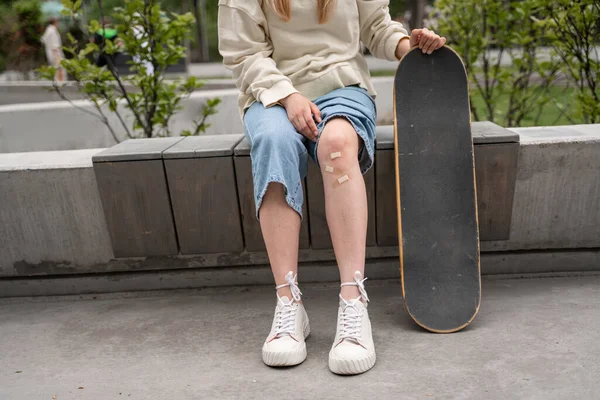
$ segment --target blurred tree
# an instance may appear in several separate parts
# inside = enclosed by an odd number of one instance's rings
[[[406,0],[407,4],[408,11],[410,11],[411,19],[410,17],[409,25],[411,29],[423,28],[423,22],[425,15],[425,7],[427,4],[427,0]]]
[[[463,60],[468,73],[472,91],[482,98],[484,106],[480,108],[471,105],[474,120],[489,120],[507,126],[518,126],[527,115],[534,115],[534,125],[540,117],[542,108],[553,100],[548,91],[556,79],[559,66],[555,59],[543,59],[540,55],[540,49],[545,43],[548,33],[548,29],[536,23],[532,16],[540,13],[542,9],[540,2],[547,3],[554,0],[533,0],[517,1],[495,0],[436,0],[436,6],[440,12],[438,26],[432,27],[447,37],[448,43],[459,53]],[[501,107],[501,100],[508,97],[508,107]]]
[[[18,0],[11,4],[9,9],[5,4],[0,27],[0,48],[4,61],[0,61],[8,69],[21,72],[28,72],[39,66],[44,60],[42,46],[40,39],[43,29],[41,22],[40,4],[38,0]]]
[[[123,129],[129,138],[171,136],[171,118],[182,109],[182,101],[190,96],[193,91],[201,87],[203,83],[194,78],[165,80],[164,76],[168,67],[176,64],[186,56],[186,47],[181,44],[192,32],[195,17],[190,13],[182,14],[172,13],[167,17],[155,0],[125,0],[123,6],[115,8],[111,14],[118,36],[88,43],[84,46],[75,38],[69,35],[71,46],[65,48],[65,52],[74,55],[71,59],[62,60],[61,65],[72,78],[77,89],[91,101],[96,112],[85,109],[81,110],[93,115],[106,124],[114,139],[119,142],[119,137],[106,115],[107,109],[116,115]],[[208,127],[207,118],[215,113],[220,99],[209,99],[192,130],[177,133],[183,135],[198,135]],[[122,77],[115,65],[115,55],[125,52],[132,58],[128,63],[131,74]],[[74,19],[81,7],[81,0],[62,0]],[[92,20],[87,28],[88,32],[108,31],[104,23]],[[56,72],[55,67],[45,67],[40,69],[42,77],[52,80]],[[100,66],[92,61],[89,56],[95,53],[105,54],[106,65]],[[61,91],[62,86],[55,82],[53,88],[64,100],[68,100]],[[105,17],[101,0],[97,0],[101,17]],[[123,106],[131,114],[132,124],[123,113]]]
[[[209,42],[207,26],[207,9],[205,0],[191,0],[192,5],[196,19],[196,33],[195,42],[199,50],[199,57],[198,61],[203,62],[209,62]]]
[[[537,0],[542,8],[539,19],[534,19],[543,27],[549,29],[549,38],[555,53],[560,59],[561,68],[574,84],[576,89],[575,107],[571,107],[573,115],[587,123],[600,123],[600,60],[599,56],[600,36],[600,0],[555,0],[549,1]]]

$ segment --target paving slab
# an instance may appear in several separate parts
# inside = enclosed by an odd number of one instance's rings
[[[415,326],[403,310],[398,281],[368,281],[367,286],[371,300],[370,311],[378,357],[376,366],[368,373],[354,377],[338,377],[327,369],[327,355],[334,335],[338,285],[314,284],[301,285],[312,331],[307,343],[309,356],[303,364],[294,368],[272,369],[261,363],[260,347],[270,327],[275,298],[273,288],[264,286],[83,296],[0,299],[0,398],[4,400],[23,399],[162,399],[333,399],[343,398],[398,399],[594,399],[599,392],[600,275],[579,277],[535,279],[484,279],[483,300],[480,313],[471,326],[460,333],[444,335],[426,333]]]

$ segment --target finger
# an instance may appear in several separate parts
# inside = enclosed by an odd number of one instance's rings
[[[315,142],[316,142],[316,138],[314,134],[308,126],[309,125],[305,125],[302,131],[300,131],[301,134],[309,140]]]
[[[421,49],[423,49],[423,47],[427,40],[429,36],[429,32],[430,32],[427,28],[423,28],[419,38],[418,47]]]
[[[297,131],[310,140],[314,140],[312,134],[310,130],[307,126],[304,120],[298,120],[297,122],[298,128],[297,126]]]
[[[288,116],[288,118],[294,127],[298,132],[299,129],[298,125],[298,121],[297,117],[293,116]]]
[[[414,29],[411,31],[410,42],[410,47],[413,48],[418,47],[423,33],[423,29]]]
[[[443,38],[438,38],[434,43],[432,46],[432,51],[436,50],[442,47],[444,42],[442,39]]]
[[[427,53],[427,54],[431,54],[435,47],[438,37],[437,35],[433,34],[427,39],[427,40],[425,44],[424,43],[423,51]]]
[[[442,37],[441,39],[441,43],[440,48],[442,47],[446,44],[447,40],[445,37]]]
[[[429,44],[435,39],[437,35],[432,31],[429,31],[421,41],[422,49],[426,52],[428,49]]]
[[[315,139],[317,138],[318,134],[318,130],[314,120],[313,121],[312,114],[308,113],[310,114],[305,115],[305,121],[307,125],[308,128],[313,135]]]
[[[299,119],[297,118],[293,118],[295,119],[291,119],[289,120],[293,123],[292,124],[298,133],[299,132],[301,131],[301,124]]]
[[[321,113],[319,109],[315,104],[311,102],[310,105],[312,113],[317,123],[320,123],[322,120]]]
[[[313,142],[315,142],[317,141],[317,137],[313,134],[309,128],[307,127],[305,130],[305,132],[303,134],[306,138]]]

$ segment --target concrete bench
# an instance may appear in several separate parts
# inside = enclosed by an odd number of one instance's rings
[[[95,173],[115,257],[171,256],[215,253],[264,252],[265,248],[255,210],[249,144],[242,134],[196,137],[129,140],[93,156]],[[481,240],[508,240],[509,236],[519,149],[519,135],[489,122],[473,123],[473,129]],[[377,131],[375,166],[365,176],[369,204],[368,247],[398,246],[394,169],[393,126],[380,126]],[[300,249],[331,250],[332,245],[327,226],[321,174],[314,163],[310,163],[308,173],[303,186],[305,198],[300,238]]]
[[[218,143],[211,149],[203,140],[213,141],[212,137],[150,140],[144,152],[138,151],[143,141],[121,145],[122,156],[105,154],[106,148],[0,154],[0,296],[49,295],[258,284],[273,284],[267,253],[260,250],[262,243],[254,217],[253,205],[244,199],[252,200],[248,150],[240,135],[233,135],[230,142]],[[600,125],[517,128],[499,131],[504,135],[518,134],[519,143],[488,139],[491,124],[473,123],[481,228],[481,270],[486,275],[509,274],[519,276],[533,274],[596,273],[600,268]],[[369,279],[398,279],[398,248],[395,237],[395,207],[393,175],[393,151],[383,138],[392,128],[379,127],[375,168],[375,202],[375,244],[366,248]],[[306,182],[307,212],[299,261],[302,265],[302,282],[334,282],[338,277],[332,248],[319,249],[313,225],[315,193],[308,175]],[[508,239],[489,240],[491,233],[509,222]],[[517,164],[514,198],[510,193],[512,171],[504,166]],[[113,196],[103,188],[105,178],[112,182]],[[493,229],[484,228],[485,212]],[[512,209],[495,206],[512,202]],[[518,148],[518,156],[505,148]],[[114,187],[120,178],[124,188]],[[125,244],[137,249],[135,256]],[[123,169],[129,163],[130,173]],[[135,205],[135,213],[127,202]]]

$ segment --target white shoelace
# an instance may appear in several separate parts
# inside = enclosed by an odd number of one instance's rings
[[[357,301],[361,301],[360,297],[349,301],[344,300],[340,294],[340,298],[344,304],[344,311],[340,315],[340,324],[339,343],[345,339],[349,339],[360,342],[362,327],[362,323],[363,313],[358,311],[355,307]],[[349,309],[353,309],[353,312],[349,313]]]
[[[354,275],[354,282],[346,282],[341,284],[340,286],[357,286],[361,295],[355,299],[347,301],[340,295],[339,297],[344,305],[343,307],[344,311],[340,315],[340,327],[339,342],[341,342],[345,339],[353,340],[360,344],[361,340],[362,322],[364,311],[359,311],[356,307],[357,302],[361,301],[361,297],[367,303],[369,300],[364,284],[367,278],[361,279],[362,275],[357,271]]]
[[[296,302],[300,302],[302,293],[301,292],[296,282],[297,276],[298,275],[294,275],[290,270],[285,277],[286,282],[287,283],[276,286],[276,290],[289,286],[291,291],[292,297]],[[364,289],[364,284],[363,287]]]
[[[357,270],[354,275],[354,282],[349,282],[341,283],[340,287],[349,286],[357,286],[359,290],[360,294],[362,298],[365,302],[369,302],[369,299],[365,288],[364,283],[367,279],[367,278],[362,279],[361,280],[362,276]]]
[[[278,307],[275,316],[275,327],[274,334],[276,338],[284,334],[286,334],[294,338],[297,306],[295,308],[292,301],[282,298],[278,294]],[[276,290],[289,286],[294,301],[299,302],[302,294],[296,282],[296,277],[291,271],[285,276],[286,283],[276,286]]]

